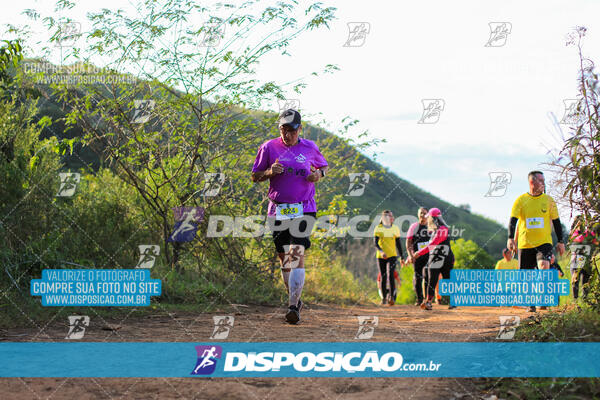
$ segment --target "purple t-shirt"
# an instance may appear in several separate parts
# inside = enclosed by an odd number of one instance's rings
[[[271,178],[268,194],[269,199],[279,203],[292,203],[303,202],[303,212],[317,212],[316,205],[314,198],[315,190],[314,184],[305,179],[310,173],[310,167],[320,168],[329,165],[313,141],[300,137],[297,144],[289,147],[285,145],[280,137],[268,141],[262,144],[259,149],[251,172],[265,171],[278,159],[284,168],[284,172]],[[268,216],[275,215],[276,205],[271,201],[268,208]]]

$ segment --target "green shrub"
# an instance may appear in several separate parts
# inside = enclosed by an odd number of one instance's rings
[[[485,250],[480,247],[474,241],[461,238],[451,242],[451,248],[455,256],[455,268],[466,269],[493,269],[495,266],[495,261]]]
[[[135,193],[125,184],[107,169],[102,169],[96,175],[83,174],[74,197],[62,199],[59,218],[63,220],[64,235],[60,243],[63,260],[101,268],[134,268],[139,258],[138,244],[161,244],[161,237],[148,226],[143,216],[143,209]],[[155,263],[162,263],[163,258],[159,257]]]
[[[414,269],[412,264],[409,264],[399,270],[399,275],[401,282],[401,286],[397,298],[397,304],[413,304],[416,300],[416,295],[414,291],[413,286]]]
[[[335,259],[331,260],[323,255],[318,253],[311,248],[309,255],[306,261],[306,282],[304,288],[303,296],[307,301],[324,302],[332,302],[344,304],[364,303],[368,301],[374,301],[378,298],[376,282],[369,280],[358,280],[350,271],[345,268],[340,259]]]

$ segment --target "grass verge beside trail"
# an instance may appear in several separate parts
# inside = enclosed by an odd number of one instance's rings
[[[596,378],[477,378],[476,383],[482,388],[482,392],[491,399],[493,394],[499,399],[513,400],[514,399],[522,400],[553,399],[567,400],[600,399],[600,379]]]
[[[554,342],[593,342],[600,341],[600,313],[583,304],[579,310],[575,304],[557,307],[549,313],[539,313],[522,322],[516,332],[514,340],[519,341]]]
[[[188,312],[201,313],[215,311],[225,304],[245,304],[278,305],[287,304],[287,295],[278,267],[271,276],[247,270],[237,274],[214,265],[209,270],[201,272],[191,268],[184,268],[181,273],[159,266],[154,267],[151,274],[153,279],[162,279],[162,296],[152,298],[150,307],[45,307],[41,305],[41,297],[34,297],[29,294],[29,282],[23,282],[23,286],[18,291],[11,282],[2,282],[2,287],[7,289],[0,297],[0,328],[33,327],[40,329],[50,321],[67,323],[69,315],[86,315],[114,319],[133,318],[155,313],[168,312]],[[337,259],[327,264],[324,259],[310,260],[306,270],[306,280],[303,298],[307,303],[331,303],[345,305],[378,302],[377,287],[374,281],[357,279]]]
[[[557,307],[547,313],[540,313],[522,321],[516,332],[514,340],[524,342],[595,342],[600,341],[600,314],[588,306],[582,306],[579,310],[575,304]],[[496,395],[501,399],[563,399],[567,400],[584,399],[600,399],[600,378],[483,378],[475,380],[485,393]],[[588,357],[596,357],[591,353]]]

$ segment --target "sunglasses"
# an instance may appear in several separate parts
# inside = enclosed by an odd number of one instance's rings
[[[280,126],[280,130],[284,132],[285,133],[294,133],[298,131],[300,127],[299,127],[295,129],[288,126]]]

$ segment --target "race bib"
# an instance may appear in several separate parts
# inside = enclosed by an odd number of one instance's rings
[[[277,204],[276,209],[276,220],[282,220],[298,218],[303,216],[303,206],[301,202],[299,203],[285,203]]]
[[[422,250],[423,248],[427,247],[428,243],[429,242],[419,242],[418,244],[417,242],[418,251]]]
[[[539,229],[544,228],[544,218],[527,218],[526,221],[526,225],[528,229]]]

